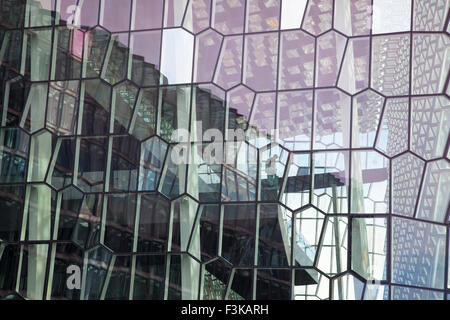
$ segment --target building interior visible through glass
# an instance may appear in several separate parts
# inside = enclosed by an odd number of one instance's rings
[[[357,299],[450,299],[449,260],[450,117],[449,86],[450,51],[449,0],[1,0],[0,13],[0,299],[330,299],[334,300]],[[204,151],[219,144],[215,152],[227,154],[227,161],[207,161]],[[186,161],[176,162],[181,145]],[[183,130],[189,133],[187,139],[173,133]],[[244,132],[242,141],[229,133]]]

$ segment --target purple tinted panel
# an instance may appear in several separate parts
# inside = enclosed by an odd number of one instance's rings
[[[416,215],[419,218],[436,222],[442,223],[446,222],[446,215],[448,215],[448,211],[450,182],[450,163],[445,160],[440,160],[428,163],[425,171],[422,189]]]

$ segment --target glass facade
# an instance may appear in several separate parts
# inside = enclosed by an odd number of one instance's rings
[[[98,300],[102,299],[359,300],[424,299],[443,300],[450,298],[450,196],[450,89],[449,85],[450,51],[449,0],[0,0],[0,299]]]

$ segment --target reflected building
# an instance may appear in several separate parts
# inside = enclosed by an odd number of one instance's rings
[[[389,11],[384,10],[391,0],[369,1],[293,0],[275,1],[245,0],[229,1],[217,0],[3,0],[0,5],[0,299],[64,299],[87,300],[110,299],[269,299],[328,300],[447,299],[449,288],[449,198],[446,189],[450,185],[449,138],[450,127],[448,1],[401,0]],[[67,287],[68,269],[77,266],[80,271],[80,289]],[[221,161],[210,161],[211,150]],[[176,132],[189,132],[188,138]]]

